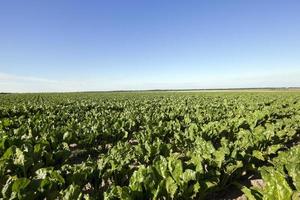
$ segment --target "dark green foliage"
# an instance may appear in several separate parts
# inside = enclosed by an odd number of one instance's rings
[[[4,95],[0,97],[0,198],[7,199],[180,199],[199,199],[222,198],[219,194],[236,184],[249,199],[298,199],[300,190],[300,153],[299,149],[300,127],[300,93],[201,93],[159,92],[157,93],[81,93],[59,94],[32,94]],[[262,188],[242,186],[242,180],[253,173],[259,174],[266,185]]]

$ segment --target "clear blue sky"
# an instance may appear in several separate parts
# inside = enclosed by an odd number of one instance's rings
[[[300,86],[300,1],[280,0],[227,0],[191,0],[187,1],[177,0],[113,0],[109,1],[93,0],[88,1],[78,0],[74,1],[68,0],[32,0],[20,1],[10,0],[0,2],[0,91],[14,91],[18,92],[39,91],[65,91],[172,88],[206,88],[239,87]]]

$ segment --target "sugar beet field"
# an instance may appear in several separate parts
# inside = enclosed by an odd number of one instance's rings
[[[277,200],[300,199],[300,92],[215,92],[211,93],[185,92],[125,92],[119,93],[11,94],[0,94],[0,198],[5,199],[157,199],[264,199]]]

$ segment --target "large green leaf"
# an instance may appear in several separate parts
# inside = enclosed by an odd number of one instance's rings
[[[289,163],[291,164],[287,164],[286,166],[288,173],[289,176],[292,177],[293,183],[296,189],[300,192],[300,163]]]
[[[167,177],[166,180],[165,185],[166,183],[166,189],[168,193],[172,199],[174,198],[178,187],[176,183],[173,179],[172,177]]]
[[[182,161],[179,159],[179,155],[174,154],[168,158],[168,168],[173,178],[177,183],[178,184],[180,183],[180,179],[183,173]]]
[[[34,195],[34,191],[29,188],[31,181],[29,179],[25,178],[18,178],[13,182],[12,189],[12,195],[16,194],[17,198],[20,199],[29,199],[33,197]]]
[[[263,198],[266,200],[282,200],[291,199],[293,192],[292,190],[285,179],[285,175],[282,174],[271,167],[263,167],[261,170],[261,174],[264,181],[265,181],[266,185],[263,190]]]

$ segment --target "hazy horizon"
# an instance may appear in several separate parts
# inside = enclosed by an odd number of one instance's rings
[[[239,0],[226,1],[190,1],[186,2],[178,1],[90,1],[38,1],[30,0],[25,2],[15,2],[9,1],[1,3],[0,10],[0,92],[55,92],[168,89],[200,89],[233,88],[284,87],[300,87],[300,12],[300,1],[285,1],[252,1],[247,2]]]

